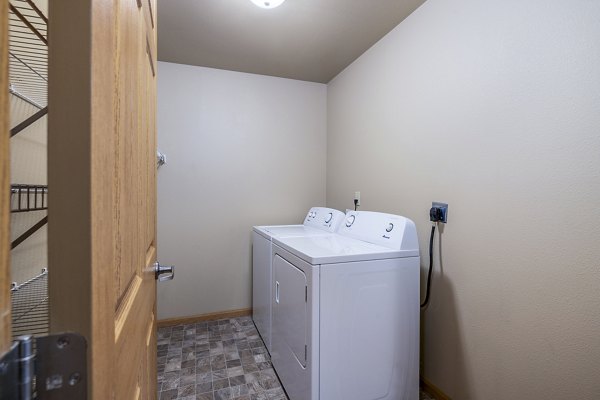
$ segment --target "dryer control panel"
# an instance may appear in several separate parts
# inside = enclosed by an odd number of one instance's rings
[[[321,207],[314,207],[309,210],[304,221],[304,225],[318,228],[332,232],[336,232],[344,219],[344,215],[341,211],[329,208]]]
[[[405,217],[396,215],[376,212],[362,211],[348,211],[338,233],[342,235],[397,250],[418,250],[418,240],[415,226],[413,221]]]

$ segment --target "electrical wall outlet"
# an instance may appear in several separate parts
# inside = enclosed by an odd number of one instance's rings
[[[354,200],[358,201],[357,202],[357,206],[358,206],[362,205],[360,203],[360,191],[356,191],[354,195]]]
[[[436,208],[441,210],[441,216],[438,222],[446,223],[447,221],[448,207],[448,203],[432,202],[432,209]]]

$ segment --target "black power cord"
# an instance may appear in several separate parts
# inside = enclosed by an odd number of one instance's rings
[[[354,211],[357,211],[358,204],[358,200],[356,197],[354,200]]]
[[[432,226],[429,244],[429,267],[427,279],[425,300],[421,303],[420,307],[423,308],[427,306],[429,302],[430,294],[430,288],[432,271],[433,263],[433,248],[434,236],[436,227],[434,223]]]

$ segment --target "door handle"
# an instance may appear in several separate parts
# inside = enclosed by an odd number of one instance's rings
[[[163,266],[158,263],[160,262],[155,262],[154,265],[155,279],[159,281],[160,282],[171,280],[173,280],[175,275],[175,267],[173,266]]]
[[[276,281],[276,286],[275,297],[276,303],[279,303],[279,301],[280,285],[278,281]]]

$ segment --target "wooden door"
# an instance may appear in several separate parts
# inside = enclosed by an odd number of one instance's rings
[[[48,135],[49,235],[49,292],[51,332],[74,331],[84,334],[88,341],[88,380],[90,399],[156,399],[156,284],[153,268],[156,257],[156,29],[155,0],[61,0],[50,2],[49,41],[49,131]]]
[[[9,202],[10,185],[9,172],[9,130],[8,83],[8,22],[7,15],[8,1],[0,1],[0,194],[0,311],[0,357],[8,350],[11,342],[11,324],[10,279],[10,267],[9,263],[10,249],[9,243],[10,233]]]

